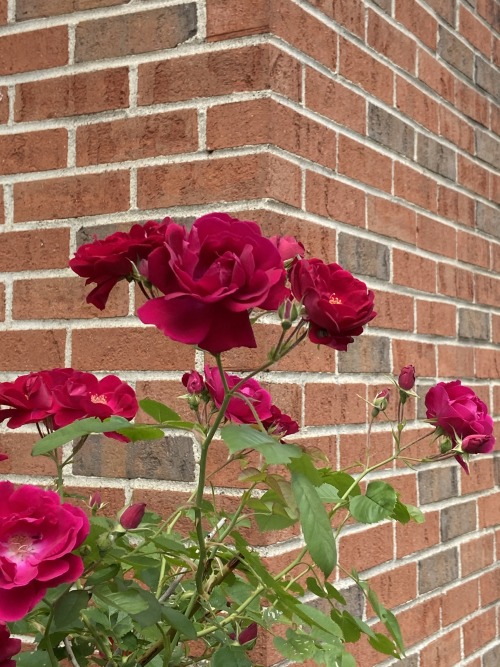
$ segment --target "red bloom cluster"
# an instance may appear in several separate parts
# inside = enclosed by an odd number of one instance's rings
[[[76,581],[84,569],[82,559],[71,552],[82,544],[89,532],[89,522],[83,510],[66,503],[61,503],[57,493],[26,484],[16,489],[10,482],[0,482],[0,621],[14,621],[23,618],[45,595],[47,588]]]
[[[78,419],[89,417],[96,417],[102,420],[114,415],[123,417],[130,420],[137,414],[138,405],[134,390],[115,375],[109,375],[99,381],[94,374],[76,371],[69,368],[42,371],[20,376],[12,382],[0,383],[0,405],[5,406],[0,412],[0,423],[8,418],[7,427],[16,428],[29,423],[44,422],[51,431],[67,425]],[[107,434],[123,441],[124,437],[116,434]]]
[[[143,260],[156,248],[161,246],[164,240],[166,230],[171,222],[171,218],[166,218],[161,222],[149,221],[142,225],[134,224],[129,232],[117,232],[102,240],[95,240],[78,248],[74,258],[70,260],[69,265],[71,269],[80,276],[87,278],[86,284],[96,283],[96,287],[89,293],[86,300],[100,309],[104,309],[111,290],[122,279],[132,279],[133,265],[137,265]]]

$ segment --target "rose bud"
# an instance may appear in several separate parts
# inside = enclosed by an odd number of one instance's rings
[[[386,410],[391,392],[389,388],[385,388],[379,392],[376,396],[374,402],[374,406],[372,412],[372,417],[377,417],[380,411]]]
[[[485,453],[490,453],[494,448],[495,442],[495,438],[492,434],[486,435],[479,435],[467,435],[462,441],[462,450],[470,454]]]
[[[99,491],[95,491],[90,498],[89,503],[89,507],[92,509],[96,509],[100,507],[102,500],[101,494]]]
[[[204,380],[201,374],[194,370],[186,373],[182,377],[182,384],[186,387],[189,394],[195,394],[200,393],[204,390],[205,386]]]
[[[135,529],[139,526],[143,518],[145,512],[146,504],[144,503],[136,503],[125,509],[120,518],[120,522],[121,526],[127,530]]]
[[[7,454],[1,453],[0,454],[0,461],[3,461],[8,459],[9,458]]]
[[[249,624],[246,628],[239,633],[237,640],[241,646],[242,645],[253,641],[257,638],[258,628],[258,624],[254,622]],[[234,640],[236,639],[236,633],[230,633],[230,638]]]
[[[408,391],[412,389],[415,383],[415,370],[414,366],[410,364],[402,368],[402,369],[399,375],[398,383],[401,389]]]

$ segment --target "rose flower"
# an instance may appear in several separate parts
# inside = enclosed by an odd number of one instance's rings
[[[304,318],[309,322],[309,339],[315,343],[329,346],[337,350],[345,351],[354,338],[363,332],[363,326],[377,315],[373,309],[374,294],[367,290],[366,284],[357,279],[337,264],[326,264],[318,259],[296,261],[289,273],[293,296],[304,305],[305,312]]]
[[[66,503],[61,503],[57,493],[29,485],[23,485],[16,489],[11,482],[0,482],[0,620],[11,621],[22,619],[45,595],[47,588],[76,581],[83,571],[83,563],[80,557],[70,553],[82,544],[89,532],[89,522],[83,510]]]
[[[261,422],[273,419],[271,395],[255,380],[250,378],[243,383],[237,392],[243,397],[236,395],[231,398],[226,409],[225,415],[227,419],[236,423],[253,424],[257,423],[255,413]],[[205,370],[206,386],[217,408],[221,406],[224,399],[224,387],[219,369],[206,365]],[[225,374],[226,383],[229,389],[234,388],[241,380],[240,376]]]
[[[0,667],[16,667],[16,662],[10,658],[20,652],[22,643],[20,639],[11,638],[9,628],[4,624],[0,622]]]
[[[195,345],[214,354],[238,347],[257,347],[248,314],[251,309],[275,310],[290,292],[285,286],[286,275],[279,251],[271,241],[263,236],[256,222],[241,221],[222,213],[212,213],[199,218],[188,233],[184,227],[173,224],[168,227],[164,244],[149,255],[147,262],[147,278],[164,295],[149,301],[138,309],[138,315],[142,322],[154,325],[173,340]]]

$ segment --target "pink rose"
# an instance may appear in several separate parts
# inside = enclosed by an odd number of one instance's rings
[[[96,283],[96,287],[88,294],[85,300],[103,311],[112,288],[122,279],[130,279],[133,271],[132,263],[136,265],[150,254],[152,250],[160,246],[163,242],[166,230],[171,222],[171,218],[166,218],[161,222],[149,221],[142,225],[134,224],[129,232],[117,232],[102,240],[97,239],[90,243],[80,246],[69,263],[70,268],[81,277],[87,278],[86,284]]]
[[[173,224],[168,227],[164,244],[149,255],[147,263],[147,278],[164,295],[149,301],[138,309],[138,315],[142,322],[154,325],[170,338],[183,343],[196,345],[214,354],[241,346],[256,347],[249,316],[250,309],[275,310],[289,293],[285,285],[286,275],[279,252],[270,240],[262,236],[259,226],[253,222],[237,220],[224,213],[212,213],[199,218],[188,233],[183,227]]]
[[[408,391],[412,389],[415,383],[415,370],[414,366],[410,364],[402,368],[398,379],[398,383],[401,389]]]
[[[21,639],[11,638],[9,628],[4,624],[0,622],[0,667],[15,667],[16,662],[10,659],[21,651]]]
[[[484,453],[489,453],[494,449],[495,441],[495,437],[491,435],[470,435],[465,437],[462,442],[462,447],[463,451],[471,454]]]
[[[296,261],[290,272],[292,292],[296,299],[302,302],[305,310],[304,318],[310,322],[309,331],[309,338],[312,342],[345,351],[354,338],[363,332],[363,326],[377,315],[373,309],[374,294],[367,290],[366,284],[357,279],[337,264],[326,264],[318,259]]]
[[[277,235],[270,238],[270,241],[276,246],[281,257],[284,262],[298,256],[303,257],[304,255],[304,245],[291,236],[281,236]]]
[[[194,370],[193,371],[186,373],[182,376],[182,383],[187,389],[188,393],[193,394],[201,393],[205,389],[205,385],[202,375]]]
[[[475,440],[468,440],[465,445],[470,447],[469,453],[477,453],[471,451],[477,446],[486,447],[486,451],[492,451],[495,440],[493,434],[493,421],[488,412],[487,407],[470,388],[461,384],[460,379],[449,383],[441,382],[427,392],[425,403],[427,410],[427,417],[436,427],[440,427],[441,431],[448,436],[455,447],[462,440],[466,441],[468,436],[488,436],[479,446]]]
[[[146,504],[144,503],[137,503],[130,506],[124,510],[120,517],[120,523],[122,527],[128,530],[137,528],[140,524],[144,516],[145,512]]]
[[[80,557],[70,553],[82,544],[89,532],[89,521],[82,510],[67,503],[61,503],[57,493],[29,485],[23,485],[16,489],[11,482],[0,482],[0,619],[4,621],[15,621],[23,618],[44,596],[48,588],[76,581],[83,572],[83,563]]]
[[[244,382],[237,392],[245,398],[242,398],[236,395],[230,399],[225,414],[226,418],[236,423],[254,424],[258,422],[250,406],[250,404],[261,422],[272,418],[272,403],[270,394],[255,380],[251,378]],[[221,376],[217,367],[205,366],[205,375],[207,388],[215,404],[219,409],[224,399],[224,388]],[[229,389],[235,387],[241,380],[240,376],[224,374]]]

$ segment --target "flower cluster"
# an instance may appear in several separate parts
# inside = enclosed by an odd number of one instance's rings
[[[133,389],[114,375],[109,375],[100,380],[93,374],[68,368],[41,371],[20,376],[13,381],[0,383],[0,405],[5,406],[0,412],[0,422],[8,419],[7,424],[8,428],[17,428],[25,424],[43,422],[50,431],[63,427],[78,419],[89,417],[96,417],[103,420],[113,415],[121,416],[129,420],[136,415],[138,408],[137,400]],[[123,440],[117,433],[110,436]]]

